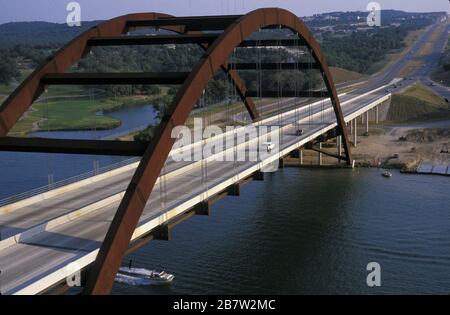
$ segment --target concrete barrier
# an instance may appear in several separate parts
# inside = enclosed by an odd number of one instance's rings
[[[130,164],[105,173],[93,176],[83,180],[63,186],[59,188],[37,195],[0,207],[0,213],[8,213],[24,207],[28,206],[37,202],[49,199],[85,186],[89,184],[92,184],[117,175],[121,174],[125,172],[137,168],[138,162]]]
[[[88,205],[79,209],[46,222],[38,225],[0,241],[0,251],[20,242],[25,242],[38,234],[49,230],[50,229],[69,222],[79,218],[84,215],[85,215],[109,205],[112,203],[120,201],[123,197],[125,191],[124,191]]]

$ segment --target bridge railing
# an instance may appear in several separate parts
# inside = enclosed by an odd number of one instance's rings
[[[121,167],[137,162],[141,157],[135,157],[129,159],[123,160],[119,162],[115,163],[87,172],[59,181],[55,182],[50,185],[40,187],[12,196],[0,200],[0,207],[32,197],[49,191],[55,189],[89,178],[98,175],[102,174]]]

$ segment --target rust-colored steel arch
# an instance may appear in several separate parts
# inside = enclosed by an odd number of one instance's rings
[[[133,177],[121,202],[100,249],[98,256],[89,273],[84,292],[88,294],[108,294],[112,287],[114,279],[141,215],[175,140],[171,136],[172,129],[177,126],[185,124],[189,114],[205,88],[208,82],[227,60],[235,48],[251,34],[260,29],[278,25],[289,29],[296,33],[306,41],[308,47],[312,50],[315,61],[320,65],[335,113],[340,134],[343,136],[347,162],[351,162],[351,154],[344,120],[339,101],[332,78],[324,57],[317,42],[306,26],[297,16],[286,10],[275,8],[267,8],[253,11],[238,19],[225,30],[208,49],[188,77],[176,96],[167,114],[162,120]]]
[[[138,13],[120,16],[102,23],[90,29],[77,37],[63,47],[50,58],[48,62],[38,68],[19,85],[9,96],[0,107],[0,137],[4,137],[32,104],[44,91],[45,87],[43,81],[44,76],[50,73],[63,73],[82,58],[86,54],[90,48],[88,44],[89,39],[101,37],[116,36],[126,33],[130,29],[128,23],[135,21],[146,21],[167,18],[172,18],[173,16],[161,13]],[[236,71],[229,70],[226,62],[220,67],[233,81],[238,93],[242,99],[250,115],[253,120],[259,117],[258,113],[252,99],[246,95],[246,88],[244,82],[239,76]],[[184,34],[186,29],[183,25],[169,26],[160,27],[163,29],[175,32],[179,34]],[[205,49],[205,45],[200,45]]]

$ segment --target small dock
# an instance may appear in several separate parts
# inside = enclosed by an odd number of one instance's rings
[[[416,168],[416,173],[421,174],[433,175],[437,175],[450,176],[450,166],[448,165],[435,165],[423,163],[422,163]]]

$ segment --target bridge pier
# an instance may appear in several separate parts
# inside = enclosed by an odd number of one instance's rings
[[[201,202],[194,207],[193,210],[196,216],[197,215],[201,215],[208,216],[210,215],[210,211],[209,202],[205,201],[207,202]]]
[[[237,182],[237,184],[234,184],[230,186],[227,190],[229,196],[240,196],[240,186]]]
[[[299,153],[300,149],[297,149],[295,150],[291,152],[290,151],[289,157],[292,158],[299,158]]]
[[[318,152],[318,165],[321,166],[322,166],[323,162],[323,154],[320,152]],[[321,151],[322,147],[322,142],[319,142],[319,148]]]
[[[264,173],[260,171],[255,171],[257,172],[253,173],[253,180],[258,181],[264,181]]]
[[[342,156],[342,137],[340,134],[339,136],[337,136],[336,140],[338,152],[339,157],[340,156]],[[339,164],[341,161],[340,157],[338,160]]]
[[[375,108],[375,123],[378,124],[379,122],[379,109],[377,105]]]
[[[357,145],[357,121],[356,117],[353,121],[353,146],[356,147]]]
[[[302,165],[303,165],[303,150],[301,147],[299,150],[299,164]]]
[[[368,136],[369,134],[369,111],[367,111],[366,114],[366,124],[365,129],[366,127],[365,131]]]
[[[279,160],[279,167],[280,169],[284,168],[284,160],[285,159],[281,158]]]
[[[168,224],[163,224],[154,229],[153,234],[153,239],[156,240],[163,240],[167,241],[171,240],[171,236],[170,229]]]

